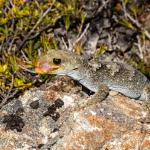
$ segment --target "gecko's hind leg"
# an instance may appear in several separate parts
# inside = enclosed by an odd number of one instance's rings
[[[108,86],[107,86],[103,84],[102,83],[99,87],[97,92],[89,98],[86,100],[80,102],[78,106],[81,108],[88,107],[97,103],[99,103],[104,100],[105,100],[109,93],[109,89]]]

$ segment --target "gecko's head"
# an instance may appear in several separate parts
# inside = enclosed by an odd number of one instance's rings
[[[77,69],[78,69],[78,68],[80,64],[79,60],[76,56],[72,55],[72,53],[65,51],[61,50],[57,50],[57,51],[52,50],[50,51],[46,54],[40,58],[38,60],[36,64],[35,71],[36,73],[43,74],[52,74],[65,75],[71,71]]]

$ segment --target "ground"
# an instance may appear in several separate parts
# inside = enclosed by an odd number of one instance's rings
[[[140,149],[145,150],[150,149],[150,124],[146,121],[149,114],[142,102],[126,97],[116,92],[110,90],[108,97],[101,102],[79,110],[78,104],[83,100],[88,100],[91,96],[88,95],[83,91],[81,86],[68,77],[56,77],[49,82],[49,83],[38,88],[33,88],[27,91],[23,95],[7,104],[2,110],[0,114],[1,118],[0,123],[0,146],[2,150],[17,149],[24,150],[28,149],[57,150],[55,149],[64,150],[96,150],[100,149],[117,150],[122,150],[127,149],[131,150]]]

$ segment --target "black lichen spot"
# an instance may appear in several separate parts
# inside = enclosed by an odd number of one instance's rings
[[[57,111],[56,113],[57,109],[58,108],[59,108],[63,106],[64,104],[64,103],[61,99],[57,99],[54,103],[55,104],[53,104],[47,108],[48,110],[42,115],[44,116],[48,116],[52,117],[53,120],[56,121],[59,119],[60,115]]]
[[[45,111],[43,115],[44,117],[49,116],[49,112],[47,111],[46,112]]]
[[[6,124],[5,130],[9,130],[9,129],[13,130],[15,129],[18,131],[16,132],[21,132],[23,127],[24,127],[25,123],[24,123],[22,118],[20,116],[13,114],[8,115],[4,116],[3,123],[7,123]]]
[[[57,106],[56,108],[55,104],[52,104],[52,105],[48,107],[48,111],[47,111],[42,115],[44,116],[48,116],[53,117],[51,118],[55,121],[57,121],[60,116],[60,115],[57,111],[56,113]]]
[[[57,112],[56,112],[52,115],[51,116],[54,121],[56,121],[60,118],[60,114]]]
[[[58,128],[54,128],[52,132],[56,132],[60,130]]]
[[[57,109],[55,105],[53,103],[52,105],[48,107],[48,112],[51,114],[53,114],[56,110]]]
[[[63,106],[64,104],[64,102],[60,99],[59,98],[54,102],[56,107],[59,108]]]
[[[25,110],[21,107],[17,109],[16,114],[16,115],[21,116],[23,115],[24,111]]]
[[[33,109],[38,109],[39,107],[39,101],[37,100],[35,101],[34,101],[30,103],[30,107]]]
[[[47,108],[49,110],[47,111],[42,115],[45,116],[49,116],[53,115],[56,111],[57,108],[56,107],[53,103],[52,105]]]
[[[39,144],[38,147],[39,150],[41,148],[45,145],[43,144]]]

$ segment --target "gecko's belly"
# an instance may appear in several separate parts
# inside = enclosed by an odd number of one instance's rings
[[[131,98],[138,99],[141,95],[140,91],[136,91],[132,90],[127,87],[113,84],[114,85],[111,85],[106,83],[102,83],[100,84],[104,84],[108,86],[110,90],[116,91],[122,93],[122,94]],[[99,87],[96,83],[94,84],[93,84],[88,81],[83,80],[79,81],[81,84],[90,90],[96,93],[97,92],[99,91]]]
[[[79,80],[79,83],[86,87],[87,89],[91,90],[91,91],[96,93],[97,91],[98,93],[99,87],[97,84],[93,84],[88,80],[81,79],[83,80]]]

